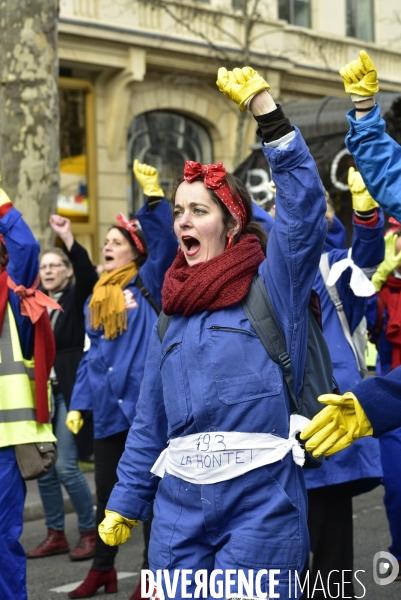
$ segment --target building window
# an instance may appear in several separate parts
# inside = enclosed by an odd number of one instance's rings
[[[311,12],[310,8],[311,0],[279,0],[279,18],[287,21],[292,24],[304,27],[311,27]]]
[[[347,0],[346,5],[347,36],[356,38],[370,42],[374,41],[374,0]]]
[[[182,172],[186,160],[193,160],[204,164],[213,162],[212,141],[206,129],[201,125],[189,117],[173,112],[156,110],[141,114],[133,120],[128,132],[127,148],[128,170],[131,175],[131,189],[128,193],[131,216],[141,207],[144,201],[141,189],[132,173],[132,166],[135,158],[157,168],[159,173],[159,182],[167,197],[169,198],[178,173]]]
[[[59,193],[57,201],[57,213],[70,219],[72,223],[72,231],[80,243],[85,246],[91,256],[97,257],[97,214],[96,167],[95,121],[94,112],[95,96],[93,87],[89,81],[65,77],[59,78],[60,126],[59,134],[60,146],[60,180]]]
[[[243,9],[244,5],[243,0],[232,0],[232,8],[235,9]]]

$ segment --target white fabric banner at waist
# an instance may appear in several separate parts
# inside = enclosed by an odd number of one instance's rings
[[[287,439],[269,433],[251,433],[216,431],[212,431],[188,435],[170,440],[168,447],[162,452],[152,467],[151,472],[162,479],[165,472],[195,484],[210,484],[231,479],[256,468],[282,460],[291,450],[296,464],[302,466],[305,460],[304,451],[295,436],[300,431],[309,423],[308,419],[299,415],[291,415],[289,438]]]

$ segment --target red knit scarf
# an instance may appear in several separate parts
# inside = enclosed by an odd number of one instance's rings
[[[392,370],[401,365],[401,280],[390,275],[379,293],[379,297],[378,310],[382,313],[384,307],[387,308],[389,318],[386,330],[386,337],[392,344]]]
[[[168,316],[177,313],[187,316],[207,310],[214,310],[230,306],[239,302],[246,296],[253,278],[260,264],[265,257],[257,237],[251,233],[243,236],[234,247],[207,261],[189,266],[183,253],[179,254],[166,274],[162,291],[162,304],[163,310]]]
[[[32,316],[27,314],[34,323],[34,353],[35,365],[34,369],[35,383],[36,409],[36,420],[40,423],[49,423],[49,408],[47,383],[51,368],[53,364],[55,353],[55,344],[48,314],[46,310],[46,300],[43,304],[43,309],[40,316],[37,314],[32,320]],[[6,270],[0,271],[0,335],[1,332],[8,300],[9,288],[7,281],[8,275]],[[54,305],[58,307],[58,305],[49,299]],[[22,309],[20,314],[26,314]]]

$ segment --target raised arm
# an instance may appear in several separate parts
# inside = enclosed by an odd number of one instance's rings
[[[224,69],[219,70],[217,84],[222,92],[236,102],[241,110],[248,106],[259,126],[259,130],[263,139],[262,148],[270,165],[277,192],[275,224],[270,233],[266,260],[260,269],[277,317],[284,333],[293,364],[296,392],[301,388],[306,352],[307,326],[307,307],[327,229],[325,217],[326,201],[317,168],[299,131],[293,127],[268,92],[269,86],[259,74],[249,67],[228,72]]]
[[[59,215],[53,214],[49,220],[50,226],[63,242],[65,251],[73,267],[75,279],[74,296],[77,308],[82,313],[85,301],[92,292],[94,286],[98,280],[98,276],[96,270],[91,261],[85,248],[76,241],[72,233],[70,220]]]
[[[350,94],[356,107],[347,114],[350,129],[345,139],[346,146],[354,157],[357,166],[370,193],[380,205],[398,220],[401,220],[401,146],[385,132],[386,126],[385,122],[380,116],[380,108],[375,102],[375,95],[379,89],[377,78],[376,68],[366,52],[361,51],[358,59],[351,62],[340,70],[340,74],[343,78],[345,91]]]
[[[0,232],[4,238],[9,260],[7,267],[7,271],[9,275],[17,285],[23,285],[28,288],[33,284],[38,274],[39,265],[38,258],[40,249],[39,244],[35,239],[30,229],[23,219],[21,214],[18,210],[14,208],[12,203],[4,191],[0,187]]]
[[[162,189],[158,181],[158,171],[153,167],[135,159],[133,169],[136,178],[142,187],[144,195],[148,198],[146,202],[136,215],[141,225],[149,251],[149,256],[140,271],[141,278],[144,284],[157,304],[161,307],[161,290],[165,274],[175,257],[178,244],[173,228],[173,222],[171,209]]]

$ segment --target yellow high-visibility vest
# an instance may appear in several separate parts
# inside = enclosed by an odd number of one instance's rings
[[[35,395],[34,364],[33,360],[28,361],[23,358],[18,332],[15,320],[10,304],[7,304],[0,340],[0,447],[12,446],[20,444],[38,442],[51,442],[56,441],[51,424],[44,424],[36,422],[36,404]]]

